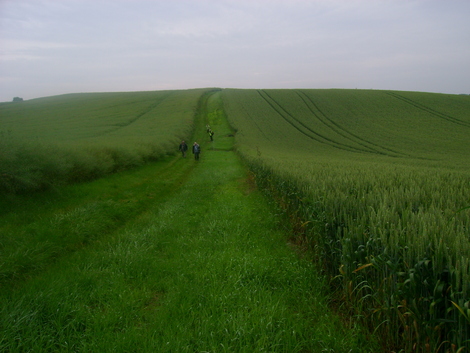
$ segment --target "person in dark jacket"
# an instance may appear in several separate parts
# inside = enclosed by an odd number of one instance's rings
[[[185,157],[186,153],[186,152],[188,149],[188,147],[184,140],[183,140],[179,146],[179,151],[183,152],[182,153],[182,156]]]
[[[195,160],[198,160],[199,158],[200,151],[200,147],[198,143],[196,142],[194,142],[192,149],[193,155],[194,153]]]

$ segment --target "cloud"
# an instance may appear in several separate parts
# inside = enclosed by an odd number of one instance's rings
[[[447,2],[435,0],[376,0],[289,0],[174,0],[112,0],[3,0],[0,4],[0,76],[5,83],[0,88],[0,101],[19,95],[29,98],[70,92],[106,90],[174,89],[213,86],[245,88],[293,88],[298,86],[316,88],[384,88],[410,90],[439,91],[444,88],[450,93],[470,92],[467,64],[470,60],[470,26],[467,19],[470,9],[470,2],[462,0]]]

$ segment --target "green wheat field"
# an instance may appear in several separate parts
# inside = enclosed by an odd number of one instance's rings
[[[0,104],[0,352],[54,351],[265,352],[466,352],[470,347],[470,96],[401,91],[288,89],[270,90],[208,88],[170,91],[72,94]],[[177,149],[181,140],[201,142],[201,161],[195,161],[190,152],[184,159]],[[211,143],[206,132],[208,125],[216,132]]]

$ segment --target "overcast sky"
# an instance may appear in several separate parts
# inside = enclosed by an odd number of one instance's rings
[[[470,93],[470,0],[170,0],[0,0],[0,101],[10,101],[16,96],[29,99],[66,93],[180,89],[206,87],[239,88],[345,88],[405,90],[450,93]]]

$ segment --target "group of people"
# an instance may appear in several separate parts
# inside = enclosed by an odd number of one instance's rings
[[[196,142],[195,141],[192,147],[192,153],[193,153],[196,160],[199,160],[199,155],[201,150],[200,145]],[[184,140],[180,143],[179,147],[179,151],[183,154],[182,155],[184,159],[186,157],[186,153],[188,149],[188,146]],[[213,137],[214,133],[208,124],[207,126],[206,124],[206,129],[209,135],[211,141],[213,141]]]
[[[195,141],[192,147],[192,153],[193,153],[196,160],[200,159],[199,158],[200,150],[200,145],[196,142]],[[179,151],[182,152],[183,159],[184,158],[186,157],[186,153],[188,149],[188,147],[185,141],[184,140],[180,143],[179,147]]]

